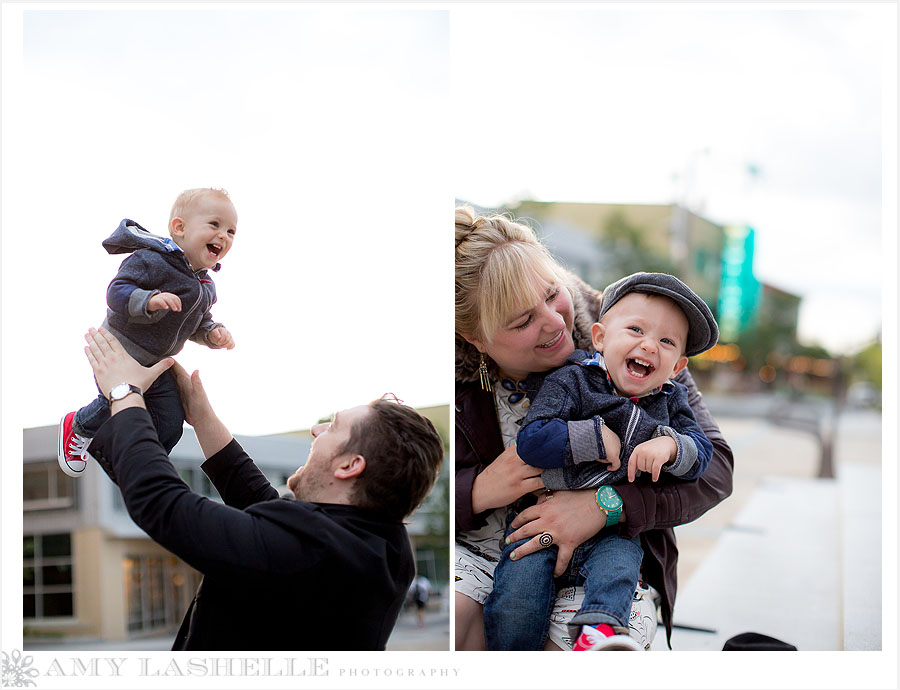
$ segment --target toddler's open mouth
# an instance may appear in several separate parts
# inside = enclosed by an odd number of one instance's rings
[[[651,364],[643,360],[635,358],[630,358],[626,360],[626,366],[630,374],[638,378],[644,378],[650,375],[650,373],[656,368]]]
[[[206,246],[208,251],[212,254],[218,257],[222,250],[221,246],[214,244],[207,244]]]

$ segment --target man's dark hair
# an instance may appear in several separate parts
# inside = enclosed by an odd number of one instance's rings
[[[405,519],[420,506],[435,483],[440,472],[444,454],[443,443],[431,422],[412,408],[400,403],[394,398],[385,397],[369,403],[369,413],[355,424],[341,452],[359,454],[366,459],[365,469],[357,481],[353,502],[357,507],[376,510],[394,519]]]

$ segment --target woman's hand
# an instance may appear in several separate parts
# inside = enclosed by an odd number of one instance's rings
[[[507,448],[475,478],[472,489],[472,503],[473,513],[477,514],[492,509],[508,505],[525,494],[542,489],[543,485],[540,476],[542,470],[531,466],[520,459],[514,444]]]
[[[516,560],[550,545],[541,543],[541,536],[549,533],[553,544],[558,545],[558,553],[553,577],[559,577],[565,572],[575,548],[604,528],[606,524],[606,514],[597,506],[594,490],[574,490],[570,491],[549,492],[539,500],[538,504],[521,511],[511,523],[513,530],[508,539],[508,543],[532,537],[530,541],[517,548],[510,557]]]
[[[145,392],[159,375],[174,364],[174,359],[167,358],[150,367],[144,367],[126,352],[119,341],[108,331],[102,327],[98,329],[91,328],[85,337],[88,345],[84,348],[99,388],[103,395],[108,396],[112,388],[120,383],[130,383]],[[111,410],[112,414],[126,406],[132,406],[141,396],[128,396]],[[129,405],[123,405],[124,401],[128,401]]]

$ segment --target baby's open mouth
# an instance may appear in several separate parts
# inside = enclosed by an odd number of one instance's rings
[[[206,246],[209,252],[214,255],[218,257],[223,248],[219,245],[213,244],[207,244]]]
[[[643,378],[649,375],[654,369],[653,365],[643,360],[635,358],[626,359],[626,365],[629,373],[638,378]]]

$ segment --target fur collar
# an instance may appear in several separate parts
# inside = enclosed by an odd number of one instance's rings
[[[601,302],[601,292],[592,288],[570,271],[565,273],[569,281],[567,286],[573,298],[574,312],[574,321],[573,338],[576,349],[592,351],[591,334],[591,325],[596,322]],[[478,382],[479,378],[478,369],[481,357],[477,349],[457,333],[455,337],[455,376],[458,383]],[[486,357],[490,376],[493,382],[498,378],[497,366],[490,358]]]

